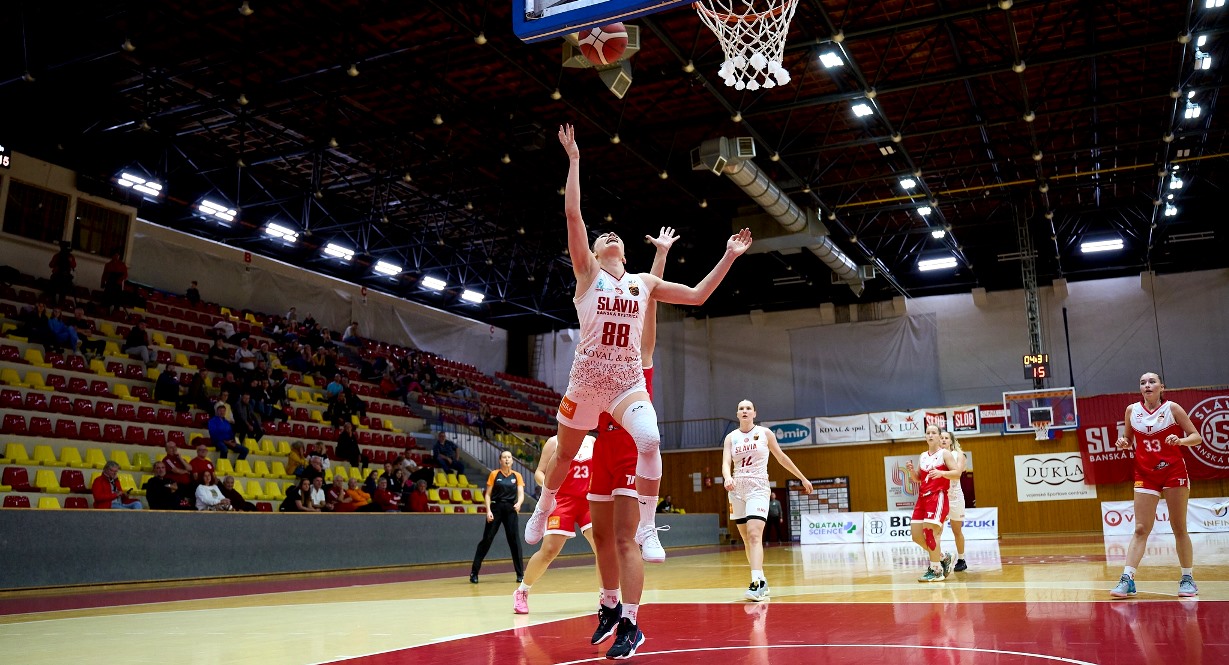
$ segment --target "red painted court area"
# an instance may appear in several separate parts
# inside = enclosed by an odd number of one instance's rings
[[[1146,663],[1222,665],[1229,662],[1229,603],[1196,601],[1052,602],[841,604],[772,603],[758,604],[669,604],[646,606],[640,616],[647,640],[632,661],[675,665],[722,664],[777,665],[807,663],[888,663],[1037,665],[1053,663],[1113,665]],[[581,617],[338,662],[367,665],[414,663],[488,663],[492,665],[606,662],[604,655],[609,644],[589,646],[594,617]]]

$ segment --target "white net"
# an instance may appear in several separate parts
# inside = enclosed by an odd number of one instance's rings
[[[1050,422],[1038,422],[1033,424],[1033,428],[1035,432],[1035,439],[1040,441],[1041,440],[1049,440],[1049,432]]]
[[[755,90],[789,84],[791,76],[782,65],[782,58],[789,27],[799,0],[700,0],[692,4],[702,20],[716,35],[723,49],[725,60],[718,72],[725,84],[739,90]]]

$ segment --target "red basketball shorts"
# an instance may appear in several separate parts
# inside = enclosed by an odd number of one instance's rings
[[[562,494],[557,495],[555,508],[549,516],[545,533],[561,535],[570,538],[575,536],[575,531],[578,526],[582,532],[591,528],[591,520],[587,502],[584,496]]]
[[[947,491],[935,491],[918,497],[912,516],[912,521],[942,525],[947,518],[950,508]]]
[[[1190,486],[1188,473],[1184,462],[1173,464],[1169,464],[1159,469],[1135,469],[1135,476],[1134,491],[1149,494],[1160,495],[1164,489],[1186,487]]]
[[[612,501],[615,494],[637,498],[635,486],[635,474],[637,458],[637,449],[631,436],[621,429],[600,432],[594,445],[593,459],[590,464],[591,476],[587,499],[591,501]]]

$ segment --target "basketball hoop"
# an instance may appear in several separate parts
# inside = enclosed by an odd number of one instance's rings
[[[1046,421],[1040,421],[1032,423],[1035,434],[1035,439],[1039,441],[1049,439],[1049,430],[1051,423]]]
[[[718,72],[725,84],[739,90],[754,90],[788,84],[792,78],[781,63],[789,26],[799,0],[700,0],[692,4],[703,22],[713,31],[722,47],[726,59]]]

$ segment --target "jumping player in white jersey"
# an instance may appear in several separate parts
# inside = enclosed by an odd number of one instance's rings
[[[1119,449],[1134,449],[1134,510],[1136,525],[1127,553],[1126,564],[1118,585],[1110,592],[1114,598],[1125,598],[1136,594],[1134,575],[1145,552],[1148,538],[1154,524],[1157,506],[1163,494],[1167,504],[1181,570],[1178,597],[1193,597],[1199,593],[1193,578],[1193,548],[1187,527],[1187,514],[1190,485],[1182,446],[1199,446],[1204,441],[1183,407],[1164,399],[1164,384],[1158,374],[1150,372],[1142,375],[1139,384],[1142,400],[1126,407],[1124,434],[1115,443]]]
[[[762,535],[767,521],[769,502],[771,498],[767,468],[770,451],[782,466],[802,482],[804,494],[810,494],[813,490],[812,484],[789,457],[781,449],[773,432],[767,428],[755,425],[756,411],[752,401],[744,400],[737,405],[738,428],[727,435],[724,442],[722,464],[723,480],[733,506],[733,517],[745,544],[746,555],[751,569],[751,583],[745,594],[746,599],[758,602],[768,599],[769,589],[763,570],[763,550]]]
[[[720,283],[737,257],[750,247],[752,240],[749,229],[729,237],[724,254],[713,270],[694,287],[669,282],[647,273],[631,273],[626,270],[624,244],[616,233],[601,234],[590,247],[580,207],[579,150],[571,124],[559,128],[558,137],[570,160],[565,195],[569,253],[577,281],[575,301],[582,332],[569,377],[569,385],[559,407],[556,459],[569,460],[574,457],[586,433],[597,426],[600,413],[609,412],[617,423],[630,434],[637,446],[636,487],[641,515],[635,538],[646,561],[663,562],[666,555],[656,534],[655,512],[662,468],[656,412],[645,389],[640,343],[644,315],[650,296],[661,302],[688,305],[702,305]],[[525,541],[533,545],[543,537],[550,512],[554,509],[555,495],[567,476],[567,464],[556,464],[549,468],[540,500],[526,526]]]

